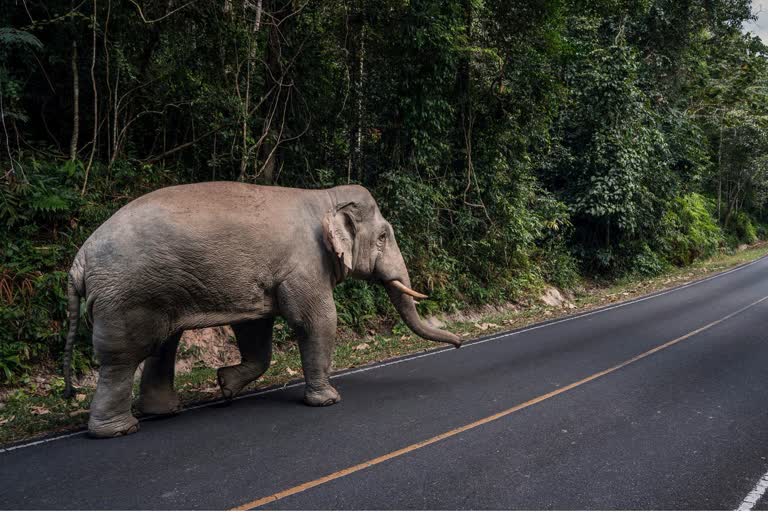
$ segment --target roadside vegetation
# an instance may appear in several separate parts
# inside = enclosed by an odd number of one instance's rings
[[[684,268],[673,268],[651,278],[625,278],[612,283],[585,281],[553,303],[546,304],[537,293],[522,297],[516,302],[469,309],[456,314],[441,317],[436,320],[467,340],[520,328],[534,323],[583,312],[696,280],[768,255],[768,244],[761,242],[740,251],[727,251]],[[52,432],[83,429],[88,421],[89,404],[95,390],[94,380],[82,384],[73,400],[66,401],[60,397],[65,383],[60,375],[38,373],[23,385],[0,388],[0,445]],[[371,325],[366,334],[347,327],[341,327],[334,355],[334,370],[339,371],[422,351],[445,349],[412,334],[402,322],[391,323],[385,318],[377,325]],[[244,390],[243,395],[253,390],[282,385],[303,379],[297,344],[282,324],[278,322],[272,364],[265,375]],[[180,355],[197,362],[187,371],[176,375],[176,387],[185,405],[222,399],[216,380],[216,369],[201,363],[193,354],[184,354],[183,347]]]
[[[764,43],[742,30],[752,16],[750,0],[519,0],[411,0],[298,2],[290,0],[180,1],[13,1],[0,14],[0,442],[82,422],[89,404],[89,388],[70,404],[60,400],[60,360],[66,329],[66,273],[76,250],[97,226],[133,198],[166,185],[215,180],[316,188],[356,182],[369,188],[393,226],[416,288],[431,294],[419,307],[424,316],[451,318],[468,311],[485,311],[482,319],[451,325],[468,336],[513,326],[548,314],[534,299],[548,286],[558,287],[576,309],[610,293],[635,293],[677,276],[692,277],[761,254],[763,246],[737,253],[736,248],[766,239],[768,180],[768,68]],[[341,331],[335,364],[344,367],[432,347],[401,328],[382,289],[359,282],[346,282],[336,292]],[[275,364],[258,386],[298,379],[297,353],[287,330],[279,332]],[[187,400],[211,396],[213,368],[195,368],[178,379]],[[79,376],[96,368],[83,321],[73,364]]]

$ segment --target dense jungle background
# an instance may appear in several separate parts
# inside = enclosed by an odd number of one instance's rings
[[[36,364],[54,364],[63,349],[66,272],[78,247],[100,223],[133,198],[162,186],[219,179],[311,188],[358,182],[371,190],[394,227],[417,288],[432,294],[420,307],[428,313],[514,299],[546,282],[567,289],[583,279],[614,279],[652,275],[762,237],[768,189],[768,68],[764,43],[742,30],[753,14],[750,0],[122,0],[0,0],[0,382],[20,382]],[[337,295],[340,320],[360,331],[390,311],[381,289],[357,282],[342,284]],[[91,364],[88,344],[80,342],[75,363],[81,370]]]

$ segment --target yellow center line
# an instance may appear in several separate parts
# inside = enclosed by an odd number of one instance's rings
[[[327,475],[249,502],[232,509],[233,510],[249,510],[299,493],[312,488],[382,463],[494,421],[554,397],[616,371],[694,336],[715,326],[767,300],[766,296],[730,314],[679,337],[633,357],[614,366],[596,373],[560,388],[481,419],[430,438]]]

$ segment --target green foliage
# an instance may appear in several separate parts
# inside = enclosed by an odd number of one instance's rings
[[[736,240],[741,243],[751,244],[758,240],[757,231],[749,215],[744,212],[737,212],[728,227],[729,229],[729,233],[735,236]]]
[[[336,302],[338,319],[340,324],[350,327],[360,334],[364,333],[366,326],[370,324],[377,312],[385,311],[387,301],[381,287],[374,287],[364,282],[350,280],[343,283],[334,292]]]
[[[41,49],[43,46],[39,39],[32,34],[28,32],[7,27],[2,27],[0,30],[0,44],[11,46],[15,45],[32,49]]]
[[[663,253],[666,259],[672,263],[680,266],[689,265],[696,260],[708,257],[714,254],[723,243],[723,233],[716,220],[716,207],[714,201],[696,193],[691,193],[682,197],[676,198],[666,212],[662,222],[664,233],[661,243]]]
[[[575,286],[581,280],[581,274],[578,260],[570,253],[564,241],[559,241],[543,244],[537,255],[539,262],[542,277],[544,281],[562,289],[569,289]]]
[[[631,276],[646,277],[650,277],[658,275],[668,269],[669,265],[659,253],[655,252],[646,244],[642,244],[630,262],[627,274]]]

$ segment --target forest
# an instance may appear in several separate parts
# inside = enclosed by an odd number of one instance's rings
[[[768,190],[768,63],[763,42],[743,29],[754,14],[750,0],[130,0],[1,0],[0,19],[0,383],[18,382],[37,364],[58,364],[66,330],[66,273],[78,248],[98,225],[134,197],[167,185],[216,180],[308,188],[357,183],[369,188],[393,227],[417,287],[432,296],[419,307],[428,313],[511,300],[545,283],[567,289],[583,279],[643,278],[766,237]],[[336,290],[340,322],[357,330],[392,312],[380,288],[350,281]],[[92,364],[87,342],[79,343],[75,363],[80,370]]]

